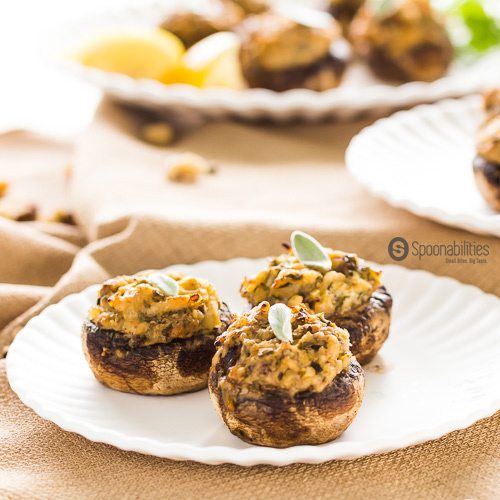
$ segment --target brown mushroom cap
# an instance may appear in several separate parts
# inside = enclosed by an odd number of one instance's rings
[[[153,395],[169,395],[200,390],[207,386],[208,373],[215,350],[214,343],[216,336],[223,332],[231,321],[232,317],[227,306],[223,304],[220,311],[222,326],[212,333],[176,339],[169,342],[137,347],[130,347],[127,336],[119,332],[103,329],[90,321],[85,321],[82,330],[82,343],[85,356],[97,380],[110,388],[124,392]]]
[[[327,318],[338,326],[349,331],[351,346],[351,351],[361,365],[369,363],[378,352],[389,335],[391,316],[392,302],[392,298],[384,286],[380,286],[371,296],[368,303],[351,312],[348,316],[333,317]]]
[[[226,373],[229,366],[228,360],[221,358],[212,366],[209,379],[209,392],[217,411],[231,432],[245,441],[254,444],[282,448],[296,445],[325,443],[334,439],[341,435],[354,419],[362,402],[364,387],[364,373],[358,362],[353,359],[347,369],[343,371],[320,393],[307,391],[291,396],[286,392],[281,391],[265,392],[258,398],[246,399],[242,397],[236,401],[234,408],[223,400],[219,386],[219,379]]]

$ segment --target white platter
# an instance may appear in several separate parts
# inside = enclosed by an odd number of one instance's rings
[[[7,370],[10,384],[22,401],[44,418],[52,421],[65,430],[78,433],[91,440],[110,444],[119,448],[179,460],[193,460],[209,464],[230,463],[247,466],[261,464],[319,463],[334,459],[349,459],[393,450],[437,438],[492,414],[500,408],[500,343],[500,298],[484,293],[477,288],[421,271],[412,271],[396,266],[386,266],[384,270],[384,281],[395,299],[393,321],[390,337],[375,360],[367,369],[365,399],[356,420],[338,440],[324,445],[275,449],[249,445],[230,434],[213,409],[207,391],[171,397],[151,397],[119,393],[103,386],[95,380],[84,358],[80,343],[80,326],[88,309],[95,302],[97,286],[93,286],[80,293],[69,296],[31,320],[16,338],[8,353]],[[174,266],[180,270],[210,279],[234,311],[241,311],[246,305],[237,293],[243,276],[262,267],[263,260],[236,259],[224,262],[205,262],[189,266]]]
[[[210,117],[235,116],[249,120],[266,118],[281,121],[299,118],[307,120],[315,120],[326,117],[345,119],[368,113],[381,115],[391,110],[424,102],[432,102],[449,97],[457,97],[476,92],[500,81],[500,50],[468,65],[454,64],[448,75],[431,83],[413,82],[400,85],[389,85],[374,77],[364,65],[354,63],[349,69],[343,83],[339,88],[323,92],[317,92],[301,89],[279,93],[264,89],[250,89],[241,91],[219,88],[201,89],[188,85],[165,85],[152,80],[143,79],[136,80],[124,75],[109,73],[75,63],[67,62],[62,65],[78,76],[102,89],[104,93],[119,100],[157,110],[176,109],[191,109]],[[176,0],[149,0],[141,3],[126,2],[112,9],[104,10],[60,31],[54,36],[52,45],[60,52],[62,47],[75,47],[96,34],[121,26],[155,26],[165,17],[165,13],[175,5]]]
[[[474,154],[474,137],[478,126],[483,117],[480,96],[471,96],[461,99],[445,101],[431,105],[422,105],[408,111],[401,111],[368,127],[353,139],[346,153],[346,162],[349,170],[368,190],[394,206],[404,208],[416,214],[448,225],[462,228],[476,233],[500,236],[500,214],[493,211],[487,204],[477,190],[473,175],[472,164]]]

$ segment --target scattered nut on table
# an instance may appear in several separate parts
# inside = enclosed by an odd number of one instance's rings
[[[72,213],[63,209],[58,209],[48,218],[48,222],[53,222],[66,224],[71,225],[76,225],[76,222],[74,217]]]
[[[166,146],[170,144],[174,141],[175,137],[175,132],[173,127],[167,123],[163,122],[154,122],[152,123],[147,123],[141,126],[140,131],[140,136],[144,141],[156,146]]]
[[[168,162],[167,179],[172,182],[185,183],[195,183],[201,174],[212,174],[216,172],[214,165],[206,159],[194,153],[181,153],[172,157]]]
[[[22,222],[35,221],[37,218],[38,209],[36,205],[32,204],[20,204],[16,205],[8,206],[3,206],[0,210],[0,216],[15,221]]]
[[[0,181],[0,198],[4,196],[6,193],[9,187],[9,185],[8,183],[4,181]]]

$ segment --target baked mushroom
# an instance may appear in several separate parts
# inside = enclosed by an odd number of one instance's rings
[[[283,303],[292,306],[303,304],[310,308],[313,313],[323,313],[327,319],[350,332],[351,351],[362,365],[372,360],[382,346],[389,334],[392,305],[392,298],[381,282],[381,272],[376,270],[354,254],[322,247],[316,240],[304,233],[296,231],[292,235],[292,244],[285,253],[270,259],[267,267],[253,276],[247,277],[243,280],[240,290],[241,295],[253,306],[267,300],[270,304]]]
[[[279,303],[272,306],[267,302],[263,302],[251,310],[237,317],[225,333],[217,339],[217,351],[213,359],[209,380],[209,392],[218,413],[233,434],[252,444],[282,448],[302,444],[318,444],[330,441],[341,435],[354,419],[362,402],[364,387],[364,375],[362,369],[349,350],[349,333],[328,321],[320,314],[314,314],[307,308],[301,305],[291,308]]]
[[[186,47],[190,47],[202,39],[217,32],[233,30],[242,20],[245,14],[242,8],[232,1],[228,0],[206,0],[195,5],[183,8],[173,10],[163,21],[160,25],[160,27],[174,34],[183,42]]]
[[[239,26],[238,31],[242,41],[240,51],[240,60],[244,77],[250,87],[270,89],[276,91],[284,91],[297,88],[304,88],[316,91],[322,91],[336,87],[340,84],[351,55],[349,44],[342,38],[339,24],[326,13],[307,9],[293,9],[285,15],[277,12],[271,12],[249,17]]]
[[[500,92],[490,92],[485,95],[485,100],[484,105],[486,114],[486,118],[479,129],[476,138],[476,155],[473,164],[473,170],[476,183],[481,194],[494,211],[500,211],[500,114],[498,111],[500,107]]]
[[[227,306],[220,300],[212,284],[205,280],[176,273],[147,271],[133,276],[118,276],[103,283],[98,294],[97,304],[91,308],[82,330],[83,349],[87,360],[97,380],[110,388],[125,392],[156,395],[168,395],[199,390],[207,386],[208,373],[215,350],[214,342],[216,337],[226,329],[232,318]]]
[[[454,50],[444,25],[432,8],[428,0],[404,0],[400,2],[385,2],[381,4],[385,6],[376,8],[369,3],[360,9],[350,26],[350,38],[354,45],[356,52],[365,58],[374,73],[380,78],[396,82],[419,81],[432,82],[445,74],[453,58]]]
[[[341,24],[344,36],[348,37],[350,25],[358,11],[365,2],[365,0],[329,0],[327,4],[328,11],[332,14],[331,15]]]

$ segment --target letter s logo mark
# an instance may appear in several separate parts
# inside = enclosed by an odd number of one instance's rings
[[[388,247],[388,252],[390,257],[395,261],[400,261],[404,260],[408,256],[409,250],[409,246],[407,240],[401,237],[395,237],[389,242]]]

